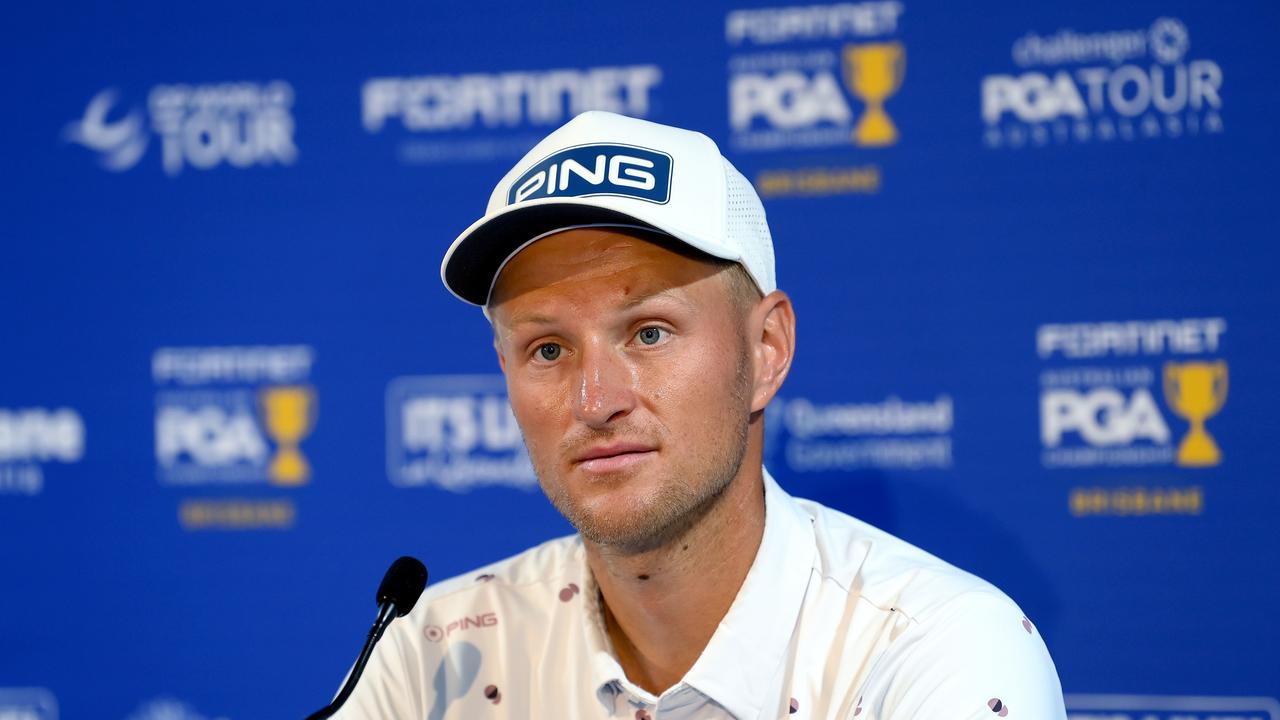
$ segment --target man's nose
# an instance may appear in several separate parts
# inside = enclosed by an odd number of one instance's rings
[[[605,427],[611,422],[628,414],[635,406],[634,378],[621,352],[605,343],[594,343],[583,349],[578,369],[577,385],[575,389],[574,412],[575,418],[586,425],[597,428]]]

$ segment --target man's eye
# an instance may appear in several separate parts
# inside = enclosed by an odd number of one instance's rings
[[[554,361],[558,359],[561,353],[561,346],[554,343],[547,343],[540,346],[537,351],[540,358],[547,361]]]
[[[665,331],[657,327],[645,327],[637,333],[637,337],[642,344],[649,345],[653,345],[660,341]]]

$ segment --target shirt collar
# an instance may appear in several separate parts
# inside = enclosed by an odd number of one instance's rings
[[[682,682],[712,699],[738,718],[759,717],[762,705],[782,673],[778,669],[785,660],[813,566],[816,549],[812,524],[790,497],[764,469],[765,525],[759,551],[737,596],[709,642]],[[588,568],[584,576],[584,594],[586,613],[586,644],[599,699],[607,709],[613,710],[615,696],[623,683],[629,686],[605,631],[598,589]]]

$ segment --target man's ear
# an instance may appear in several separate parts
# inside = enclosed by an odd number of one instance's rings
[[[497,337],[495,335],[494,342],[494,349],[498,359],[500,369],[505,375],[505,357]]]
[[[787,376],[794,357],[796,322],[794,310],[789,298],[783,291],[775,290],[763,298],[752,312],[748,324],[748,329],[754,363],[754,380],[751,408],[752,413],[762,411],[777,393]]]

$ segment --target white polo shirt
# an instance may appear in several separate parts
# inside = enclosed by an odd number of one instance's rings
[[[394,622],[375,651],[359,685],[337,718],[379,720],[474,720],[504,718],[674,720],[682,718],[900,720],[983,718],[1065,719],[1063,699],[1054,665],[1035,627],[1009,598],[991,585],[855,518],[785,493],[765,471],[766,519],[761,546],[741,589],[701,656],[681,681],[657,697],[630,682],[613,654],[602,620],[599,596],[578,535],[554,540],[466,576],[456,577],[428,588],[411,614]]]

